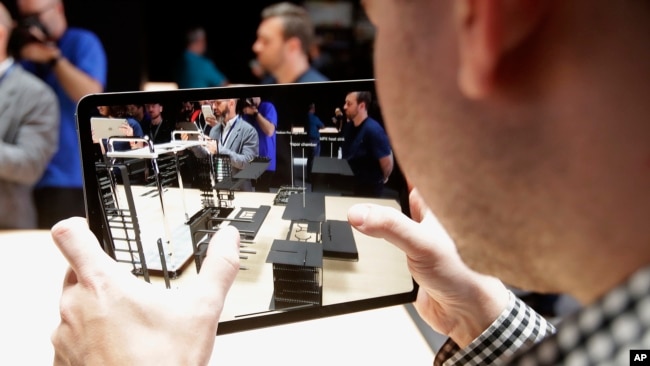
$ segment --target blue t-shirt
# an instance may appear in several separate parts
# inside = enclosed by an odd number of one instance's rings
[[[183,54],[177,73],[177,82],[180,88],[201,88],[221,86],[226,82],[226,77],[215,65],[210,59],[187,50]]]
[[[391,149],[388,137],[382,126],[372,118],[368,117],[356,128],[352,122],[345,123],[344,132],[344,142],[342,148],[342,157],[347,160],[356,178],[361,182],[365,184],[381,184],[384,178],[379,159],[387,156],[391,154]]]
[[[49,66],[27,62],[22,62],[23,66],[46,82],[55,92],[59,101],[61,114],[58,149],[46,169],[36,187],[54,187],[81,188],[83,184],[79,139],[76,128],[75,116],[77,101],[72,100],[66,93]],[[105,87],[106,83],[107,63],[104,49],[98,37],[92,32],[77,28],[68,28],[57,43],[63,57]]]
[[[267,171],[276,171],[276,134],[274,133],[270,137],[265,134],[254,116],[243,114],[243,119],[252,124],[257,131],[259,138],[259,157],[268,157],[270,160],[268,168],[267,166]],[[271,102],[262,101],[257,109],[259,113],[272,123],[273,123],[277,130],[277,112],[275,107]]]
[[[320,133],[319,129],[324,128],[324,125],[320,118],[313,113],[308,113],[308,137],[312,140],[319,139],[320,137]]]
[[[127,121],[129,125],[133,130],[133,137],[144,137],[143,131],[140,124],[135,119],[128,117]],[[131,149],[129,142],[114,142],[113,147],[115,151],[127,151]]]
[[[329,81],[329,79],[313,67],[311,67],[295,81],[293,82],[296,83],[321,82]],[[276,84],[277,81],[274,76],[268,75],[260,82],[263,84]]]

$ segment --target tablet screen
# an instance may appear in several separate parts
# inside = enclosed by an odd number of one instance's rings
[[[347,221],[347,210],[356,203],[369,202],[389,206],[408,214],[407,187],[386,135],[372,80],[281,85],[241,86],[205,89],[94,94],[84,97],[78,105],[77,120],[82,153],[88,223],[107,253],[141,280],[166,288],[180,288],[198,274],[211,236],[225,225],[235,226],[241,234],[240,270],[227,297],[218,328],[220,334],[412,302],[418,290],[408,271],[405,254],[385,240],[369,237],[353,229]],[[90,120],[96,117],[97,106],[142,106],[145,116],[128,116],[141,124],[142,136],[109,138],[108,145],[129,141],[131,149],[99,149],[92,141]],[[211,119],[204,118],[209,107]]]

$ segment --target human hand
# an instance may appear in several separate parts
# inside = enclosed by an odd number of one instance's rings
[[[435,330],[452,338],[461,348],[467,345],[484,331],[499,315],[506,307],[509,294],[507,288],[497,279],[474,272],[463,263],[452,240],[421,198],[418,192],[414,188],[409,197],[412,220],[393,208],[369,204],[357,204],[348,211],[348,219],[351,225],[364,234],[385,239],[395,245],[406,253],[408,267],[414,279],[420,286],[415,306],[422,318]]]
[[[198,277],[181,289],[171,290],[154,286],[134,277],[126,268],[116,263],[102,251],[95,237],[82,218],[72,218],[58,223],[52,229],[52,237],[70,265],[65,278],[60,304],[61,323],[51,337],[55,352],[54,365],[135,365],[140,364],[205,365],[209,360],[214,344],[219,318],[226,295],[238,271],[239,265],[239,233],[233,227],[225,227],[213,236]]]
[[[129,122],[123,122],[120,126],[119,128],[123,136],[127,136],[128,137],[133,136],[133,128],[127,123]]]
[[[216,126],[217,122],[217,119],[215,117],[207,116],[205,118],[206,123],[211,126],[213,127]]]
[[[258,111],[256,107],[252,106],[245,106],[242,110],[244,114],[249,115],[254,115],[259,112]]]
[[[20,58],[37,63],[41,63],[44,64],[49,62],[60,56],[61,53],[59,49],[53,46],[44,43],[32,42],[22,47],[20,51]]]
[[[91,128],[91,136],[93,143],[99,143],[99,139],[96,135],[94,129]]]
[[[208,140],[207,141],[206,147],[210,153],[211,154],[216,154],[218,150],[216,141],[212,139]]]

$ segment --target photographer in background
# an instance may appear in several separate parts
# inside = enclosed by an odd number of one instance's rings
[[[337,128],[338,132],[342,132],[344,125],[347,121],[343,113],[340,108],[337,107],[335,110],[334,115],[332,118],[332,122],[335,127]]]
[[[36,187],[34,197],[38,212],[38,227],[49,228],[59,220],[73,216],[85,216],[81,162],[75,119],[76,104],[84,95],[103,92],[106,83],[107,65],[105,52],[101,43],[97,36],[91,32],[83,29],[68,27],[62,0],[17,0],[17,6],[20,17],[14,45],[25,69],[36,75],[47,83],[56,92],[61,113],[58,148],[54,156]]]

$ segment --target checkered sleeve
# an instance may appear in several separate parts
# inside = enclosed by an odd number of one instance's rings
[[[461,349],[449,338],[436,354],[434,365],[491,365],[502,364],[518,350],[530,347],[548,335],[555,333],[555,327],[514,295],[510,293],[508,305],[495,321],[480,335],[465,348]]]

